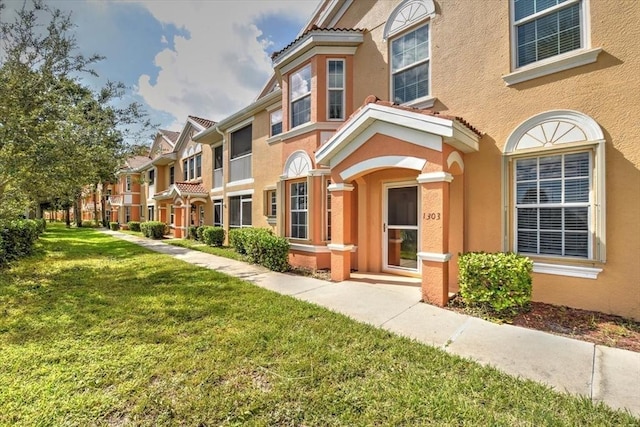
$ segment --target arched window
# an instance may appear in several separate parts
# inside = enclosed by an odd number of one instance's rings
[[[507,159],[508,192],[507,203],[510,220],[510,248],[519,253],[542,257],[604,261],[605,245],[605,231],[604,222],[605,208],[604,137],[600,126],[591,118],[579,112],[567,110],[555,110],[542,113],[528,119],[518,126],[508,138],[504,151]]]
[[[307,177],[312,165],[311,160],[307,153],[303,151],[296,151],[290,155],[285,164],[284,172],[282,178],[289,180],[286,184],[288,219],[287,236],[296,239],[308,239],[309,209],[309,205],[308,182]]]
[[[415,103],[425,100],[430,97],[430,35],[428,19],[435,14],[435,6],[432,0],[405,0],[396,7],[388,19],[384,29],[384,40],[389,42],[389,55],[391,91],[391,100],[400,104]]]

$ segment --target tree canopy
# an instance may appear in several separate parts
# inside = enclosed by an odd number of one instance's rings
[[[97,91],[82,83],[82,77],[94,73],[91,66],[104,58],[98,55],[86,56],[81,53],[73,33],[74,25],[71,16],[39,0],[25,4],[9,18],[4,3],[0,1],[0,220],[17,216],[37,203],[57,199],[74,199],[84,185],[109,181],[128,152],[125,136],[134,139],[153,128],[146,113],[137,102],[119,108],[115,102],[123,96],[125,88],[121,83],[109,82]]]

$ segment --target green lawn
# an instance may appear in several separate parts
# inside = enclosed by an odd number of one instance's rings
[[[555,393],[533,382],[519,380],[443,352],[347,319],[343,316],[211,271],[187,264],[89,229],[67,229],[54,225],[43,237],[39,254],[0,274],[0,425],[195,425],[444,425],[537,426],[638,425],[638,419],[582,399]]]

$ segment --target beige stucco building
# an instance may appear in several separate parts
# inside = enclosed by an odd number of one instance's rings
[[[442,305],[457,288],[457,255],[467,251],[515,251],[534,260],[533,300],[640,318],[640,148],[639,139],[640,63],[640,7],[635,3],[612,0],[520,1],[405,0],[401,1],[328,0],[323,1],[297,39],[273,56],[274,75],[253,104],[216,123],[190,119],[169,152],[153,158],[157,178],[154,190],[155,218],[173,224],[177,236],[183,236],[186,225],[203,223],[230,227],[268,227],[291,241],[290,263],[311,268],[330,268],[334,281],[348,279],[353,272],[386,273],[414,279],[425,301]],[[184,174],[183,161],[200,152],[202,156],[202,176]],[[169,166],[174,165],[174,183],[168,181]]]

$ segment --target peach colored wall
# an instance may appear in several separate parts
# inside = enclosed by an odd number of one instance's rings
[[[534,275],[533,299],[640,318],[640,265],[637,255],[640,251],[640,197],[636,183],[640,182],[640,148],[636,123],[640,122],[637,89],[640,85],[640,30],[640,10],[635,3],[609,0],[589,1],[591,46],[604,48],[596,63],[556,73],[508,87],[501,77],[511,72],[509,2],[437,2],[437,14],[430,22],[431,58],[431,92],[437,99],[434,109],[463,117],[485,134],[480,141],[480,152],[465,155],[464,201],[465,217],[465,250],[501,251],[503,247],[502,203],[503,197],[499,190],[502,178],[502,150],[510,133],[525,119],[551,109],[577,110],[595,119],[603,129],[606,138],[607,260],[597,280],[538,274]],[[370,93],[389,100],[388,44],[383,41],[384,22],[400,0],[379,2],[354,2],[335,27],[367,29],[364,43],[359,47],[354,60],[355,74],[353,100],[357,106]],[[473,31],[460,31],[470,27]]]

